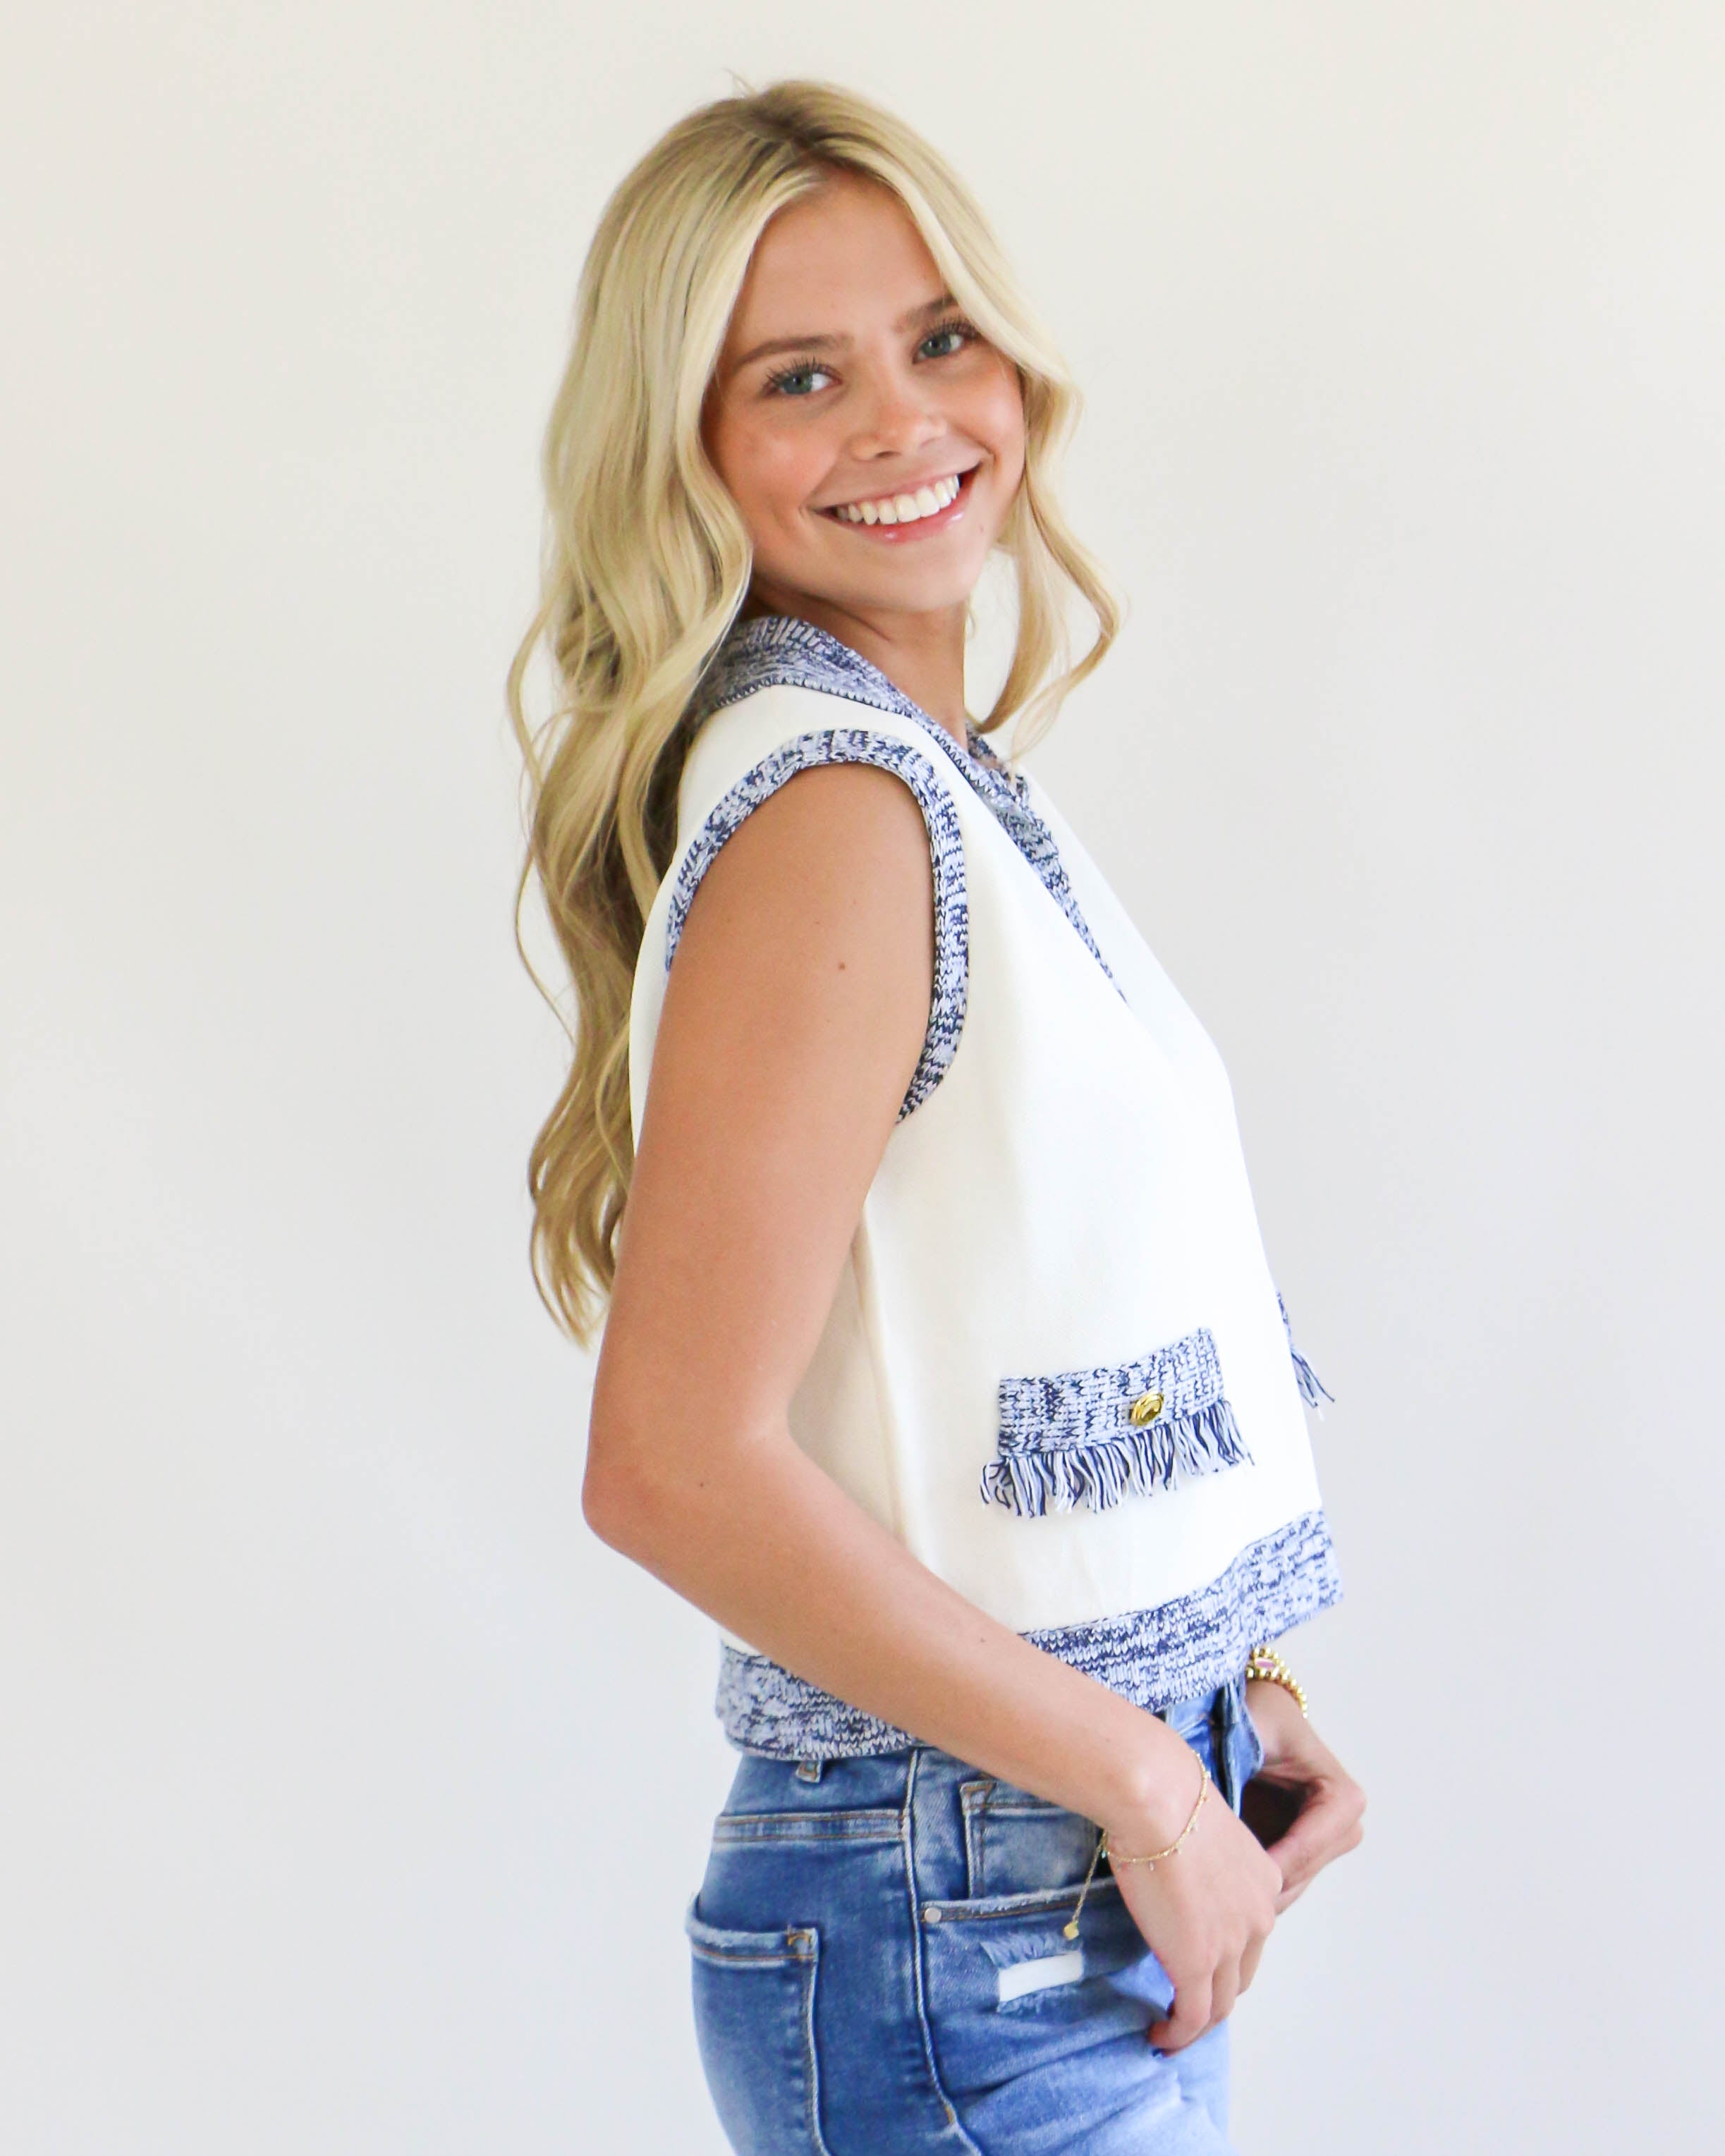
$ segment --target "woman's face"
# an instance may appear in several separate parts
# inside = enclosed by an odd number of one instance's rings
[[[771,610],[796,613],[825,606],[854,616],[945,611],[964,607],[1000,534],[1024,470],[1024,422],[1017,372],[960,313],[907,211],[885,187],[842,174],[775,216],[758,242],[709,389],[703,424],[708,453],[742,514],[754,546],[754,596]]]

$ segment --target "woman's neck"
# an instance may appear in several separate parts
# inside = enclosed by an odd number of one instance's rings
[[[963,671],[967,619],[962,608],[926,613],[873,610],[857,612],[807,594],[754,590],[743,610],[744,616],[764,613],[790,614],[830,633],[868,660],[899,690],[953,735],[961,747],[968,745]]]

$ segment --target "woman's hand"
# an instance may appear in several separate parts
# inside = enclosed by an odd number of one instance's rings
[[[1362,1840],[1365,1794],[1316,1734],[1287,1688],[1271,1681],[1254,1681],[1246,1686],[1247,1707],[1264,1747],[1264,1758],[1255,1778],[1300,1797],[1300,1810],[1291,1825],[1265,1852],[1280,1867],[1282,1887],[1275,1904],[1278,1915],[1293,1903],[1326,1864],[1355,1848]]]
[[[1114,1872],[1128,1909],[1176,1988],[1172,2012],[1147,2030],[1149,2040],[1164,2052],[1182,2049],[1225,2018],[1252,1979],[1277,1913],[1284,1879],[1277,1864],[1212,1787],[1190,1835],[1176,1854],[1150,1866],[1118,1864]],[[1166,1846],[1173,1835],[1161,1831],[1166,1821],[1147,1817],[1110,1822],[1110,1841],[1128,1854]],[[1193,1774],[1186,1817],[1202,1784]],[[1197,1755],[1188,1752],[1189,1766],[1198,1765]]]

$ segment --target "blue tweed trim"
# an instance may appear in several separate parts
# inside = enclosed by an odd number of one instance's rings
[[[956,811],[928,760],[898,738],[862,729],[832,728],[795,737],[765,756],[721,798],[685,852],[677,875],[667,914],[665,964],[668,972],[695,890],[712,861],[751,811],[801,771],[832,763],[866,763],[892,771],[909,786],[921,808],[929,839],[934,882],[935,959],[929,1019],[921,1054],[898,1115],[900,1121],[932,1092],[954,1058],[963,1025],[968,988],[968,912],[962,840]]]
[[[1215,1472],[1252,1459],[1224,1394],[1219,1357],[1208,1328],[1200,1328],[1129,1363],[1002,1380],[998,1388],[997,1458],[982,1469],[981,1495],[1022,1517],[1070,1510],[1080,1503],[1093,1510],[1109,1509],[1129,1493],[1169,1488],[1176,1480]],[[1135,1419],[1135,1405],[1149,1417]]]
[[[1027,781],[1000,760],[981,734],[967,722],[968,754],[950,732],[898,689],[879,669],[828,632],[793,616],[760,616],[736,624],[711,661],[692,704],[697,721],[765,687],[787,685],[810,687],[904,716],[927,731],[996,816],[1118,991],[1118,986],[1078,904],[1051,830],[1030,803]]]
[[[1087,1673],[1141,1707],[1155,1712],[1238,1677],[1253,1646],[1273,1640],[1341,1599],[1342,1589],[1324,1514],[1315,1509],[1248,1547],[1212,1584],[1151,1609],[1024,1634],[1032,1645]],[[847,1704],[763,1656],[746,1654],[723,1641],[715,1711],[733,1747],[757,1756],[789,1759],[866,1757],[905,1749],[918,1741],[904,1731]]]

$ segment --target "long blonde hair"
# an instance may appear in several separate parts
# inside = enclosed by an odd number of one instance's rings
[[[633,1161],[628,1058],[630,996],[646,916],[672,856],[692,693],[744,605],[752,550],[741,517],[705,453],[699,432],[703,400],[756,241],[774,214],[839,171],[881,182],[903,202],[960,306],[1020,373],[1026,425],[1025,474],[1000,541],[1015,568],[1017,645],[985,731],[1019,713],[1015,751],[1050,724],[1063,695],[1099,663],[1116,634],[1120,611],[1100,571],[1064,525],[1050,491],[1051,465],[1078,409],[1077,393],[1058,357],[1022,300],[994,236],[956,174],[910,128],[864,99],[827,84],[790,80],[708,104],[675,124],[621,182],[604,210],[579,283],[572,351],[550,414],[541,455],[546,508],[540,604],[508,670],[507,704],[526,765],[529,834],[516,911],[535,874],[575,992],[572,1067],[529,1157],[533,1274],[551,1313],[577,1342],[592,1339],[615,1278],[617,1241]],[[536,728],[523,710],[523,680],[543,642],[557,680],[556,709]],[[1095,615],[1098,633],[1079,661],[1068,665],[1063,601],[1075,588]]]

